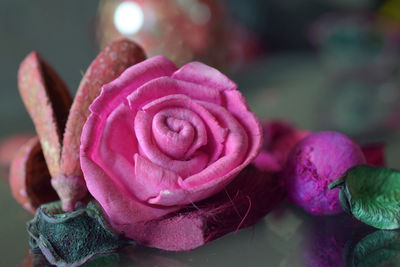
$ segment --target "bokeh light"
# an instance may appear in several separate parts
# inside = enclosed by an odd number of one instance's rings
[[[117,29],[121,34],[126,35],[134,34],[139,31],[142,27],[144,22],[144,16],[143,12],[141,8],[137,3],[133,2],[121,2],[117,7],[114,14],[114,24]]]

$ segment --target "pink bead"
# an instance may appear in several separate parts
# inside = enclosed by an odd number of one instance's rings
[[[314,215],[330,215],[343,212],[338,198],[338,190],[329,190],[328,185],[333,181],[340,177],[346,170],[353,166],[366,163],[365,157],[359,146],[348,137],[340,133],[327,131],[312,134],[300,141],[291,151],[283,173],[286,181],[289,198],[296,204],[308,212]]]

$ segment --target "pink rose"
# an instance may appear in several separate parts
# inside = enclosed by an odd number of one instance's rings
[[[148,59],[129,68],[117,79],[103,86],[101,94],[90,107],[92,113],[84,126],[81,141],[81,166],[88,189],[94,198],[100,203],[113,227],[124,232],[126,236],[142,243],[152,243],[145,238],[153,233],[143,233],[139,225],[174,212],[198,201],[211,197],[222,190],[253,160],[260,150],[262,141],[262,131],[258,120],[250,110],[243,95],[236,89],[237,85],[217,70],[198,62],[193,62],[177,69],[171,61],[160,56]],[[186,250],[190,245],[180,247]]]

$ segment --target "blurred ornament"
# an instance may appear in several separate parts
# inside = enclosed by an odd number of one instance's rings
[[[380,27],[390,38],[393,42],[397,43],[397,46],[400,47],[400,0],[386,0],[379,8],[377,14],[377,23]]]
[[[398,28],[400,25],[400,0],[387,0],[380,6],[378,10],[378,14],[381,18],[385,18],[393,23],[397,24]]]
[[[225,0],[225,1],[229,7],[229,9],[233,16],[238,19],[247,27],[256,33],[259,37],[267,34],[270,27],[269,23],[270,15],[268,11],[272,10],[270,1],[260,0],[245,1],[241,0]]]
[[[331,90],[321,103],[320,109],[327,113],[319,117],[324,119],[321,122],[324,127],[336,129],[340,131],[359,138],[372,137],[382,137],[400,126],[400,111],[399,107],[400,101],[400,90],[395,83],[385,80],[374,80],[370,78],[374,75],[370,73],[362,73],[358,78],[351,74],[350,77],[338,79],[331,86]]]
[[[8,176],[9,168],[12,161],[21,147],[30,139],[34,136],[31,134],[26,134],[28,133],[24,134],[17,134],[9,136],[1,140],[0,141],[0,179],[7,180]]]
[[[100,2],[98,25],[98,39],[101,47],[113,40],[123,37],[131,38],[142,45],[149,56],[160,55],[167,56],[180,66],[189,61],[199,60],[216,67],[222,68],[235,69],[256,55],[259,49],[258,41],[251,33],[236,21],[232,20],[222,1],[201,0],[104,0]]]
[[[8,137],[0,141],[0,165],[7,167],[10,165],[13,159],[17,153],[19,149],[33,137],[33,134],[17,134]]]
[[[376,3],[376,1],[374,0],[329,0],[327,1],[321,1],[323,2],[337,8],[339,8],[351,10],[364,10],[372,8]]]
[[[400,110],[398,106],[400,102],[400,84],[396,78],[396,73],[399,68],[400,50],[400,38],[396,38],[396,34],[379,21],[377,17],[365,14],[351,15],[332,14],[322,17],[311,29],[311,40],[316,47],[322,64],[331,82],[329,95],[322,100],[320,108],[328,113],[323,116],[323,122],[324,127],[332,128],[360,138],[379,138],[398,127],[400,123]]]
[[[394,40],[377,24],[372,16],[362,15],[352,15],[330,14],[323,17],[316,22],[311,29],[311,41],[317,48],[321,62],[327,70],[335,75],[355,70],[366,69],[370,70],[373,69],[390,74],[397,65],[399,57],[398,43]]]

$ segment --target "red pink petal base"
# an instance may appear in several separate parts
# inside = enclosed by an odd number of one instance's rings
[[[160,218],[142,223],[127,226],[127,231],[135,231],[138,237],[136,241],[143,245],[171,251],[186,251],[199,247],[228,233],[237,231],[242,228],[253,226],[280,202],[284,197],[284,188],[282,182],[274,173],[261,171],[252,165],[249,165],[245,170],[240,173],[238,177],[221,192],[213,197],[201,202],[195,203],[183,209]]]

